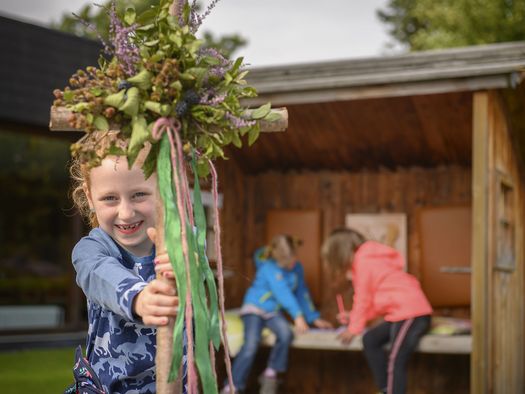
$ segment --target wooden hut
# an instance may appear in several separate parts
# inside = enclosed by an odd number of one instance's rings
[[[404,214],[406,218],[407,269],[420,279],[438,314],[472,319],[472,354],[417,354],[411,365],[410,392],[425,393],[514,393],[525,392],[524,229],[525,85],[522,81],[525,56],[524,43],[507,43],[387,57],[252,69],[249,77],[260,93],[257,103],[271,101],[273,106],[287,106],[290,117],[288,132],[261,137],[253,147],[229,151],[230,160],[222,164],[221,186],[223,195],[222,224],[224,261],[233,274],[226,282],[230,307],[238,306],[254,272],[251,253],[277,231],[293,232],[306,239],[302,257],[314,301],[328,314],[335,306],[334,287],[319,259],[319,245],[329,232],[348,223],[348,214]],[[372,392],[373,387],[362,357],[359,353],[296,349],[292,351],[290,368],[283,392],[323,393]]]

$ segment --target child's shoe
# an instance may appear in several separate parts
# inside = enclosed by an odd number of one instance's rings
[[[278,386],[279,382],[277,377],[268,377],[263,374],[259,377],[260,389],[259,394],[277,394],[278,390]]]

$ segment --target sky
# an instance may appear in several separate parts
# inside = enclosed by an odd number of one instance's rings
[[[235,56],[244,56],[245,62],[253,66],[280,65],[343,59],[380,56],[401,52],[400,47],[391,47],[392,41],[387,32],[387,28],[376,16],[377,9],[386,7],[388,0],[221,0],[204,22],[201,31],[208,30],[216,34],[226,34],[237,33],[248,39],[248,45],[237,52]],[[87,0],[0,0],[0,13],[6,16],[45,25],[53,21],[58,21],[63,13],[76,12],[85,4],[94,2]],[[201,4],[210,4],[208,0]]]

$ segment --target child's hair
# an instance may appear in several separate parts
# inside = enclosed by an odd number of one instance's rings
[[[302,245],[302,240],[292,236],[285,234],[280,234],[275,236],[274,236],[265,251],[263,257],[268,258],[270,257],[275,258],[275,254],[282,255],[294,255],[298,247]]]
[[[71,197],[75,206],[78,210],[81,216],[87,220],[92,228],[99,226],[95,212],[90,210],[87,196],[84,189],[84,183],[89,187],[90,181],[90,169],[87,164],[81,162],[81,161],[78,157],[74,157],[71,161],[70,172],[72,182]]]
[[[337,269],[342,269],[346,268],[353,258],[355,251],[367,240],[362,234],[355,230],[348,228],[340,228],[333,231],[330,235],[324,242],[321,249],[321,256],[323,260],[332,266]]]

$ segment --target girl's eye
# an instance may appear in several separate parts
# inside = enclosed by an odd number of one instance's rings
[[[137,192],[135,193],[134,193],[133,197],[136,198],[141,199],[139,198],[143,198],[149,195],[147,194],[149,193],[143,192]]]
[[[114,196],[105,196],[100,199],[103,201],[116,201],[117,198]]]

